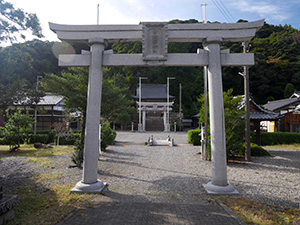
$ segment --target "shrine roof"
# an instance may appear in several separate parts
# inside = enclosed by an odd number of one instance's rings
[[[291,106],[298,105],[300,103],[300,99],[298,98],[287,98],[289,99],[284,99],[273,101],[269,101],[266,105],[265,103],[264,107],[269,110],[274,111],[282,109],[285,109]]]
[[[154,99],[152,100],[159,99],[167,99],[167,88],[165,84],[142,84],[141,91],[142,89],[142,91],[141,95],[142,99]],[[135,98],[133,99],[138,100],[139,98],[139,88],[137,88],[137,95],[132,97]],[[169,97],[171,101],[174,100],[175,97],[170,95]]]
[[[270,121],[277,120],[283,117],[280,113],[277,113],[269,111],[261,107],[256,103],[255,103],[253,99],[250,98],[250,120]],[[244,115],[241,117],[244,118]],[[243,102],[245,102],[244,99]]]
[[[42,97],[37,105],[42,106],[56,106],[61,104],[65,98],[65,97],[57,95],[51,94],[47,94],[43,97]],[[21,102],[20,102],[13,104],[17,106],[20,105],[27,105],[28,100],[27,99]]]
[[[250,120],[269,121],[277,120],[283,117],[284,116],[279,113],[272,112],[264,109],[257,104],[250,98]],[[245,103],[244,97],[243,95],[243,99],[241,103],[241,108],[244,107]],[[199,117],[199,114],[192,116],[196,118]],[[246,115],[242,115],[241,118],[244,119]]]

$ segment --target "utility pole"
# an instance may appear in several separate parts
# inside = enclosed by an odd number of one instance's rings
[[[36,140],[36,136],[37,122],[37,101],[35,107],[34,122],[35,120],[34,127],[34,143]],[[39,79],[43,77],[41,76],[37,76],[36,85],[36,94],[38,94],[38,89]]]
[[[207,141],[208,133],[207,135],[208,121],[208,84],[208,73],[207,66],[204,66],[204,102],[205,112],[204,129],[204,141],[202,149],[204,154],[202,155],[202,159],[206,160],[206,155]],[[201,4],[203,12],[203,23],[206,23],[206,8],[207,4],[206,3],[202,3],[204,4]]]
[[[245,146],[245,160],[247,161],[251,161],[251,154],[250,135],[250,100],[249,81],[249,68],[246,66],[244,66],[244,84],[245,102],[245,137],[246,141]],[[249,50],[248,44],[247,42],[243,42],[243,53],[246,54]]]
[[[100,5],[98,3],[97,8],[97,25],[99,25],[99,7]]]
[[[180,90],[179,97],[179,115],[180,121],[179,130],[182,131],[182,85],[180,82],[179,87],[179,92]]]
[[[142,79],[147,79],[147,77],[139,77],[139,118],[138,131],[140,132],[144,131],[143,128],[141,120],[142,120],[141,118],[142,102],[142,88],[141,83]]]
[[[202,3],[201,5],[202,7],[203,19],[203,23],[206,23],[206,8],[207,4],[206,3]]]
[[[170,79],[175,79],[175,77],[167,77],[167,132],[170,132],[170,117],[169,113],[170,115],[169,108],[169,103],[170,105],[169,100],[169,85],[170,87],[169,82]]]

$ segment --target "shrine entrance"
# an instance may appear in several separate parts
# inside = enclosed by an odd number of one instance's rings
[[[88,89],[84,160],[82,181],[78,182],[71,192],[97,193],[102,192],[106,184],[97,179],[97,170],[99,142],[99,130],[102,88],[103,66],[208,66],[208,76],[211,140],[212,168],[212,181],[203,185],[208,193],[217,194],[231,194],[237,192],[227,179],[226,145],[222,80],[222,66],[249,66],[254,65],[254,54],[250,53],[244,54],[230,54],[228,50],[220,50],[220,43],[225,42],[236,42],[249,41],[264,24],[264,20],[252,22],[229,24],[169,24],[165,22],[145,22],[138,25],[64,25],[49,23],[51,30],[55,32],[60,40],[68,42],[81,42],[90,44],[90,51],[84,51],[79,55],[59,55],[59,66],[84,66],[89,67],[89,80]],[[113,54],[112,50],[104,51],[105,43],[115,42],[136,41],[142,42],[143,54]],[[185,54],[181,53],[168,53],[168,42],[203,42],[204,49],[196,53]]]

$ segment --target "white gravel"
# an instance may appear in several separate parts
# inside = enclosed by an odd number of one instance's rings
[[[211,162],[201,160],[201,155],[197,153],[201,148],[187,144],[187,133],[169,133],[157,132],[151,133],[117,132],[117,144],[109,147],[103,154],[99,163],[99,179],[108,182],[110,191],[106,196],[120,199],[125,198],[135,201],[172,202],[176,201],[192,203],[207,202],[210,198],[201,185],[210,181],[211,177]],[[262,202],[298,208],[300,200],[300,151],[269,150],[274,157],[252,157],[252,163],[228,163],[228,181],[239,191],[242,196],[254,198]],[[5,191],[26,183],[26,180],[34,183],[33,177],[41,172],[41,168],[34,162],[30,162],[24,157],[9,157],[0,159],[0,181]],[[50,157],[54,165],[42,168],[42,173],[51,173],[55,167],[57,172],[63,175],[53,182],[75,184],[81,179],[82,169],[67,167],[72,164],[69,155]],[[175,139],[175,147],[160,146],[150,147],[142,144],[152,135],[157,139],[166,139],[168,135]]]

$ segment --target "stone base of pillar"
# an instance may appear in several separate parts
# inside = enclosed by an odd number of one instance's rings
[[[96,183],[88,184],[82,183],[82,181],[78,182],[74,188],[72,190],[71,188],[71,193],[91,193],[98,194],[102,193],[107,186],[108,186],[107,183],[103,183],[101,180],[97,180],[97,182]]]
[[[143,128],[142,124],[138,124],[138,132],[143,132]]]
[[[234,185],[229,184],[226,186],[220,186],[214,185],[210,182],[206,184],[203,184],[203,186],[207,192],[209,194],[222,195],[226,195],[239,194],[239,192],[232,186]]]
[[[170,124],[168,124],[167,123],[166,128],[164,132],[170,132]]]

